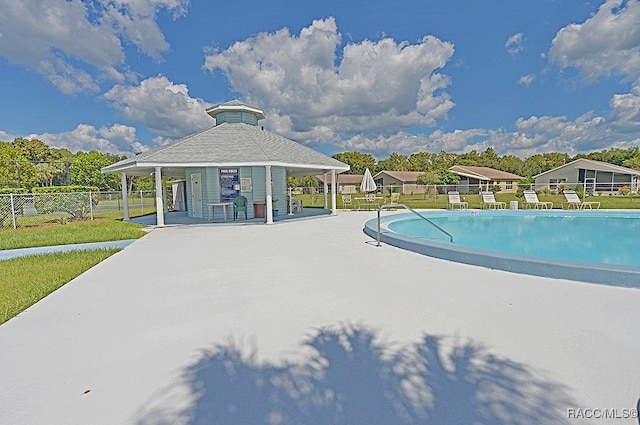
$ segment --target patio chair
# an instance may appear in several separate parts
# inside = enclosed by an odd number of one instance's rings
[[[455,191],[449,191],[448,194],[448,200],[447,209],[455,209],[456,205],[459,209],[467,209],[469,204],[465,201],[460,200],[460,196],[459,192]]]
[[[544,209],[553,208],[553,202],[545,202],[539,201],[536,192],[532,190],[524,191],[525,202],[524,200],[523,204],[524,208]]]
[[[241,195],[241,196],[236,197],[233,202],[233,207],[234,219],[235,221],[238,217],[238,213],[240,212],[244,212],[245,218],[246,220],[247,218],[247,198]]]
[[[376,209],[379,207],[378,203],[379,199],[375,193],[369,193],[365,195],[365,203],[366,201],[368,207],[375,207]]]
[[[575,191],[570,190],[566,190],[562,192],[567,200],[562,202],[562,209],[566,205],[568,210],[572,208],[579,209],[584,209],[587,207],[592,210],[594,205],[596,206],[596,210],[600,208],[601,203],[597,201],[581,201],[579,197]]]
[[[398,192],[396,193],[392,193],[390,197],[389,202],[391,204],[395,204],[399,202],[400,193]]]
[[[496,201],[494,193],[489,191],[490,192],[481,192],[482,199],[481,204],[482,209],[506,209],[506,202]]]
[[[346,210],[348,206],[350,208],[348,209],[353,209],[352,196],[351,194],[346,194],[342,196],[343,211],[345,208]]]

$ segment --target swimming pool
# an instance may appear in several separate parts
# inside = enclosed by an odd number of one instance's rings
[[[395,214],[381,218],[381,241],[396,246],[439,258],[520,273],[629,287],[640,288],[640,212],[630,211],[576,211],[554,210],[545,211],[517,210],[496,211],[480,210],[451,211],[433,210],[420,213],[455,237],[453,244],[445,233],[411,213]],[[377,238],[377,219],[366,222],[364,232],[372,237]]]

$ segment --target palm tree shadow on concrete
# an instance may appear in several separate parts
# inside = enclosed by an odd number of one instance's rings
[[[566,407],[573,405],[563,386],[539,376],[523,364],[496,356],[473,342],[458,343],[451,338],[425,335],[419,343],[400,347],[380,340],[376,332],[361,325],[319,329],[302,344],[314,354],[303,363],[259,364],[255,351],[244,353],[233,343],[218,346],[204,353],[200,360],[185,371],[183,385],[188,390],[190,403],[177,409],[161,400],[171,400],[172,388],[149,402],[149,407],[140,412],[138,425],[187,424],[262,424],[275,425],[307,424],[312,425],[347,424],[351,425],[428,424],[567,424]]]

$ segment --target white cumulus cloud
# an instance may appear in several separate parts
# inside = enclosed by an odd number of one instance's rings
[[[29,139],[36,138],[42,141],[50,147],[55,148],[66,148],[72,152],[96,150],[105,153],[117,154],[130,156],[134,153],[146,149],[137,139],[135,128],[119,124],[108,127],[96,128],[94,126],[86,124],[79,124],[76,128],[68,132],[54,133],[31,134],[25,137]]]
[[[524,75],[526,76],[522,76],[519,80],[519,84],[523,85],[528,87],[531,83],[532,84],[535,79],[535,76],[533,75]]]
[[[142,124],[155,133],[166,138],[178,138],[186,135],[213,126],[216,122],[204,110],[212,104],[189,96],[187,86],[183,84],[175,84],[164,76],[146,78],[139,85],[117,85],[104,94],[104,98],[111,102],[112,106],[121,113],[129,120]]]
[[[273,130],[285,136],[311,143],[327,143],[365,131],[383,131],[419,126],[434,126],[438,119],[445,119],[455,104],[444,90],[450,85],[450,79],[437,71],[443,68],[453,55],[453,45],[428,35],[415,44],[386,38],[376,41],[365,40],[357,43],[348,43],[339,51],[342,39],[333,17],[315,21],[297,35],[293,35],[285,28],[273,33],[262,33],[252,38],[237,42],[225,50],[213,50],[205,57],[205,67],[211,71],[222,71],[233,89],[242,94],[245,99],[264,105],[268,122]]]
[[[524,38],[523,40],[524,34],[520,32],[510,36],[505,44],[508,53],[512,55],[516,55],[524,50],[523,44]]]
[[[587,80],[594,80],[602,76],[613,74],[622,75],[636,84],[640,84],[640,0],[606,0],[594,15],[582,23],[575,23],[562,28],[553,40],[549,55],[550,61],[563,68],[570,67],[577,67]]]
[[[103,0],[88,2],[77,0],[0,0],[0,56],[6,57],[9,61],[35,69],[47,78],[64,93],[71,94],[81,91],[98,91],[96,78],[115,78],[117,82],[123,80],[130,72],[126,69],[123,43],[130,43],[154,58],[167,49],[168,45],[156,22],[156,16],[161,9],[166,9],[178,17],[184,13],[188,0]]]

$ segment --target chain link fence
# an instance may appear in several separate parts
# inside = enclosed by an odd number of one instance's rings
[[[69,193],[42,193],[12,194],[0,194],[0,228],[13,228],[35,226],[48,223],[53,223],[100,218],[123,218],[124,207],[121,192],[71,192]],[[133,217],[156,212],[155,197],[155,191],[139,191],[128,194],[129,215]]]

